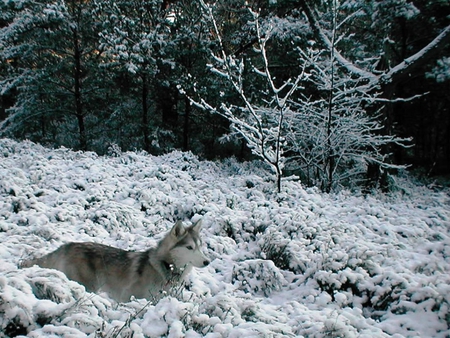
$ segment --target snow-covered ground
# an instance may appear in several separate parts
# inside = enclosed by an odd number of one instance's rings
[[[400,337],[450,337],[450,197],[447,190],[434,191],[401,181],[403,188],[394,194],[364,196],[347,192],[326,195],[304,187],[294,180],[284,180],[282,193],[278,194],[269,174],[255,163],[239,164],[231,160],[220,163],[201,161],[191,154],[178,152],[156,157],[141,153],[123,153],[116,151],[105,157],[62,149],[53,150],[28,142],[18,142],[2,139],[0,145],[0,311],[0,335],[39,337]],[[182,293],[164,298],[155,305],[141,299],[119,304],[102,295],[86,293],[83,286],[68,280],[61,272],[35,267],[20,270],[17,266],[27,256],[45,254],[70,241],[93,241],[126,249],[142,251],[153,245],[179,218],[187,224],[202,217],[205,251],[213,261],[207,268],[193,270]]]

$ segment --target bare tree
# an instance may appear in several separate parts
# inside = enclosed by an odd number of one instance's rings
[[[367,113],[371,106],[383,99],[378,84],[373,75],[364,71],[351,72],[338,61],[342,59],[335,46],[347,37],[345,33],[339,33],[339,27],[352,18],[352,14],[338,21],[338,8],[336,2],[332,0],[331,18],[325,48],[318,49],[311,47],[299,49],[299,61],[307,67],[310,74],[304,84],[306,88],[314,88],[315,96],[300,95],[296,102],[295,113],[291,118],[288,147],[290,155],[288,162],[290,169],[300,173],[301,177],[310,185],[315,185],[328,192],[342,185],[357,185],[365,180],[365,174],[372,163],[384,169],[393,168],[400,169],[406,166],[390,164],[388,160],[389,154],[381,151],[392,143],[404,147],[411,140],[381,133],[384,126],[380,121],[379,113]]]
[[[249,93],[245,86],[244,81],[245,60],[226,52],[217,23],[210,7],[202,1],[202,5],[208,13],[213,28],[218,41],[219,49],[218,53],[213,54],[214,64],[210,65],[211,71],[218,76],[225,79],[240,99],[241,105],[235,105],[224,102],[218,107],[214,107],[201,98],[197,100],[191,99],[194,104],[198,107],[221,115],[228,119],[232,130],[245,140],[247,145],[252,152],[270,166],[276,177],[277,188],[280,192],[285,158],[283,153],[286,140],[285,117],[290,110],[290,100],[294,93],[299,87],[300,80],[306,75],[302,72],[293,80],[288,80],[278,87],[274,84],[274,78],[271,73],[267,51],[267,44],[271,37],[271,26],[267,27],[263,32],[259,22],[259,14],[249,9],[252,19],[251,23],[256,31],[255,51],[258,55],[260,67],[251,66],[251,71],[264,81],[266,90],[256,93]],[[258,99],[250,99],[251,95],[258,96]]]
[[[404,99],[396,97],[396,89],[399,84],[407,80],[410,75],[421,67],[442,54],[443,47],[450,42],[450,25],[442,29],[440,33],[420,50],[407,56],[407,53],[402,61],[392,65],[393,60],[389,58],[389,48],[381,48],[378,56],[374,50],[372,50],[371,62],[362,63],[360,59],[356,58],[352,59],[348,50],[339,50],[332,37],[333,36],[328,27],[324,27],[324,22],[319,19],[320,15],[319,5],[310,0],[301,0],[300,4],[308,20],[317,42],[332,52],[337,63],[351,75],[360,78],[365,78],[370,85],[377,89],[380,95],[378,101],[385,103],[380,111],[383,122],[383,127],[381,132],[385,135],[393,135],[394,131],[394,114],[393,104]],[[386,171],[380,173],[381,167],[375,162],[369,171],[374,173],[374,181],[378,180],[378,177],[385,176]],[[414,7],[413,3],[405,2],[399,2],[399,8],[405,12]],[[355,8],[350,3],[345,1],[341,4],[347,8]],[[389,35],[386,31],[385,44],[389,44]],[[390,147],[385,147],[385,154],[392,150]],[[328,2],[333,6],[336,2]],[[375,182],[372,184],[379,184],[379,182]],[[357,14],[361,14],[361,9],[359,13],[355,12]],[[372,175],[368,171],[368,176]]]

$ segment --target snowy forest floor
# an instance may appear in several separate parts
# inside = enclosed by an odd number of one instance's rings
[[[295,180],[284,179],[282,193],[277,193],[270,175],[255,162],[242,164],[229,160],[220,163],[203,161],[189,153],[176,152],[157,157],[141,153],[116,152],[102,158],[93,153],[74,152],[67,149],[47,149],[37,144],[1,139],[0,148],[0,336],[59,337],[387,337],[450,337],[450,197],[448,189],[432,190],[399,178],[401,189],[388,195],[376,194],[366,196],[345,191],[335,194],[325,194],[304,187]],[[164,298],[154,305],[142,299],[118,304],[101,294],[86,293],[83,287],[56,271],[37,267],[18,269],[19,262],[30,255],[43,255],[70,241],[88,241],[106,244],[128,250],[143,251],[156,243],[178,218],[188,223],[203,217],[204,252],[213,260],[206,269],[193,269],[182,293]]]

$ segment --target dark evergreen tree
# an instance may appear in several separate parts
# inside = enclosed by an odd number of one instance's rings
[[[3,3],[2,13],[8,15],[8,24],[0,30],[0,57],[7,66],[2,74],[1,83],[3,93],[16,90],[15,103],[9,110],[7,118],[2,122],[2,135],[10,135],[56,145],[62,145],[83,150],[94,149],[95,140],[103,133],[101,121],[108,112],[107,104],[111,103],[109,99],[109,88],[108,77],[101,66],[104,57],[98,43],[99,21],[93,14],[92,2],[70,1],[39,2],[27,1]]]

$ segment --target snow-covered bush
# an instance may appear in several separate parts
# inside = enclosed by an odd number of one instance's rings
[[[245,260],[247,261],[238,262],[234,265],[232,277],[232,282],[237,288],[246,292],[261,294],[267,297],[275,290],[280,290],[282,286],[286,283],[284,277],[272,261],[268,260]]]

